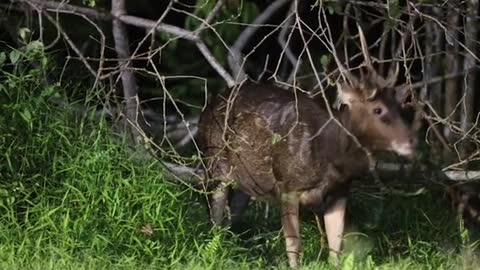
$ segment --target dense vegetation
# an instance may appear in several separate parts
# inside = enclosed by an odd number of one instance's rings
[[[112,131],[108,122],[95,116],[94,110],[78,112],[78,104],[67,98],[66,92],[72,92],[77,86],[61,81],[53,84],[44,80],[46,74],[52,76],[48,57],[43,53],[42,44],[34,44],[22,51],[6,50],[0,53],[0,180],[0,269],[7,269],[242,269],[258,269],[287,267],[277,209],[273,204],[266,220],[264,203],[250,207],[243,224],[232,232],[211,227],[208,222],[205,195],[164,177],[163,169],[157,161],[136,160],[123,142],[122,137]],[[355,193],[351,199],[349,216],[350,232],[347,236],[346,252],[341,261],[341,269],[475,269],[480,261],[474,252],[476,246],[472,234],[457,222],[447,201],[433,191],[411,198],[391,195],[380,198]],[[304,260],[306,269],[332,269],[326,259],[327,251],[321,249],[319,234],[312,216],[305,212],[302,232],[305,248]],[[85,100],[94,100],[96,96],[94,88]],[[82,101],[82,107],[88,107],[89,101]]]

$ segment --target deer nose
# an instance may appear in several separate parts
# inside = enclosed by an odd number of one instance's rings
[[[413,136],[409,138],[408,143],[410,144],[412,148],[415,148],[417,146],[418,142],[417,138]]]

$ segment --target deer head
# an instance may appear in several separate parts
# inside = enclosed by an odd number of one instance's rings
[[[409,128],[401,116],[401,101],[397,98],[403,96],[395,92],[394,87],[398,77],[399,69],[398,63],[391,68],[388,77],[384,78],[376,72],[372,64],[365,37],[361,28],[358,26],[362,50],[366,72],[362,72],[359,79],[344,68],[340,61],[337,61],[340,71],[344,73],[345,81],[337,83],[338,92],[341,100],[348,108],[351,114],[352,122],[355,128],[355,134],[361,143],[369,149],[374,150],[388,150],[393,151],[400,155],[408,157],[412,157],[417,141],[413,130]]]

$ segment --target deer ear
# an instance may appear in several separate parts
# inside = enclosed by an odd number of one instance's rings
[[[337,89],[340,100],[343,104],[345,104],[350,107],[354,102],[359,100],[362,98],[361,94],[358,89],[352,87],[346,84],[342,83],[337,83]]]
[[[404,105],[409,98],[412,94],[412,90],[406,85],[402,85],[400,86],[395,88],[395,97],[398,103]]]

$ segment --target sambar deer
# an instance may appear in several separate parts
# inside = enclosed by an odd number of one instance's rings
[[[250,83],[219,96],[210,103],[202,114],[199,124],[199,142],[202,152],[207,158],[209,177],[220,182],[211,198],[211,220],[217,224],[222,224],[227,201],[226,190],[233,188],[241,188],[237,196],[272,197],[280,201],[284,236],[289,265],[293,268],[298,267],[301,250],[299,227],[299,207],[304,206],[312,210],[317,217],[323,217],[331,256],[335,256],[341,249],[347,193],[351,180],[369,171],[369,153],[384,150],[393,151],[403,156],[413,157],[417,141],[414,130],[407,125],[400,115],[401,106],[394,89],[399,66],[385,79],[376,73],[372,65],[364,35],[359,26],[361,44],[368,72],[358,79],[345,69],[337,59],[337,64],[348,80],[337,83],[339,97],[345,106],[330,115],[327,109],[303,93],[296,93],[272,86]],[[236,204],[243,201],[233,196],[230,209],[232,217],[238,216],[246,204],[240,207]],[[228,185],[234,181],[237,185]]]

